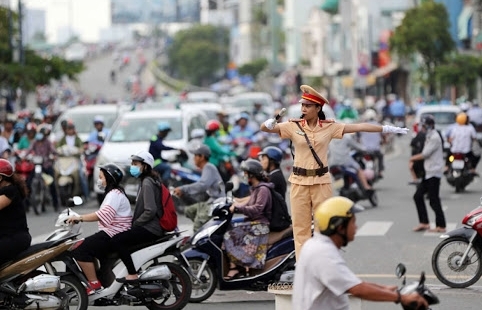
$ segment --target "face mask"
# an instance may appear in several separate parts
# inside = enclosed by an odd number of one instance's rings
[[[140,168],[137,166],[135,166],[131,165],[130,168],[129,173],[130,171],[130,173],[133,177],[138,178],[141,174]]]
[[[43,139],[44,138],[44,134],[40,133],[37,133],[35,137],[36,141],[37,139],[38,141]]]
[[[104,186],[102,181],[101,179],[97,179],[97,187],[101,190],[105,190],[105,187],[107,186]]]
[[[249,183],[249,179],[247,175],[243,175],[241,179],[243,183]]]

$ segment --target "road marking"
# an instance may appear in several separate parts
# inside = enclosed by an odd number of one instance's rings
[[[447,223],[446,226],[446,231],[449,232],[455,229],[456,229],[457,223]],[[432,232],[426,231],[424,234],[424,236],[432,237],[435,236],[437,237],[441,235],[441,233],[437,232]],[[434,223],[430,223],[431,228],[432,227],[434,227],[437,225]]]
[[[388,230],[389,230],[393,223],[394,222],[386,221],[367,221],[367,222],[363,224],[361,228],[357,230],[356,236],[381,236],[385,235]]]

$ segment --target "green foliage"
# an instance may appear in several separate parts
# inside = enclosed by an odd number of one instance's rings
[[[439,82],[444,86],[454,86],[458,88],[466,88],[469,90],[474,87],[478,77],[482,77],[482,59],[474,56],[457,54],[449,58],[447,63],[436,67],[436,75]]]
[[[229,59],[228,55],[229,41],[228,29],[209,25],[198,25],[191,28],[180,31],[175,35],[172,45],[168,49],[169,65],[169,69],[177,74],[180,78],[189,80],[190,83],[196,85],[206,85],[215,81],[217,72],[226,68]]]
[[[253,61],[249,63],[243,64],[245,65],[240,66],[238,70],[241,75],[250,75],[254,78],[256,78],[259,73],[265,69],[268,65],[268,61],[264,58],[260,58]]]
[[[9,32],[8,9],[0,7],[0,87],[11,87],[22,86],[25,90],[29,91],[34,89],[36,85],[49,83],[51,79],[60,79],[64,74],[70,78],[75,80],[78,74],[84,70],[83,63],[71,62],[55,56],[48,59],[43,58],[36,54],[32,50],[26,49],[24,52],[24,65],[13,62],[13,53],[9,45]],[[12,20],[15,24],[17,17],[13,12]],[[12,28],[13,34],[17,31],[14,24]]]
[[[397,27],[394,34],[390,39],[390,48],[400,56],[407,57],[417,54],[421,56],[423,60],[424,69],[427,73],[427,82],[430,87],[431,94],[435,94],[435,67],[443,63],[447,55],[454,51],[455,45],[450,35],[449,30],[450,25],[447,11],[444,5],[433,1],[426,1],[421,5],[408,10],[400,26]]]

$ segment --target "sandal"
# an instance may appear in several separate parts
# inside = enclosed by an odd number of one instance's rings
[[[444,233],[446,232],[446,228],[442,227],[437,227],[433,229],[429,229],[428,232],[437,233]]]
[[[418,232],[428,230],[430,229],[430,225],[428,224],[420,224],[414,228],[413,229],[414,232]]]
[[[224,278],[223,276],[224,280],[231,280],[239,276],[240,274],[240,269],[239,271],[238,267],[232,267],[234,268],[230,268],[227,275]],[[229,275],[231,271],[237,271],[236,273]]]

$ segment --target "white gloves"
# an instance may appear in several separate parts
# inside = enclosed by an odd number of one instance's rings
[[[382,133],[388,133],[403,134],[407,134],[409,130],[408,128],[404,128],[387,125],[383,125],[382,128]]]
[[[270,130],[274,129],[274,128],[277,123],[278,122],[274,119],[273,118],[266,120],[264,123],[265,127]]]

